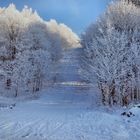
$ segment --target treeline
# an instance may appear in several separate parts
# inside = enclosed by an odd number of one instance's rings
[[[83,47],[81,66],[82,69],[81,72],[85,79],[92,83],[96,80],[99,88],[101,92],[102,100],[103,104],[108,105],[113,105],[118,104],[124,106],[126,106],[133,102],[140,102],[140,7],[139,9],[140,1],[138,0],[118,0],[111,3],[108,7],[104,14],[98,19],[96,23],[90,25],[82,35],[81,38],[81,43]]]
[[[54,20],[50,20],[49,22],[45,21],[35,12],[30,8],[26,6],[20,11],[17,10],[14,4],[10,4],[8,8],[0,8],[0,90],[0,94],[8,96],[14,96],[16,97],[23,94],[30,94],[40,90],[45,82],[46,85],[48,81],[52,81],[53,76],[54,76],[52,71],[55,71],[56,66],[63,55],[63,51],[68,48],[72,47],[76,47],[79,43],[79,39],[77,35],[72,32],[72,30],[63,24],[59,24]]]

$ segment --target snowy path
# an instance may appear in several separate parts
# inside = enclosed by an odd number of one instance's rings
[[[0,140],[133,140],[139,140],[139,127],[135,127],[133,122],[130,127],[129,124],[131,123],[126,122],[120,114],[114,113],[112,115],[111,111],[106,112],[101,109],[94,108],[94,110],[89,108],[90,103],[89,102],[91,97],[85,93],[81,95],[76,93],[69,96],[65,95],[65,91],[69,89],[65,89],[51,88],[47,94],[43,94],[39,100],[35,100],[17,104],[16,108],[1,110],[0,113],[1,113],[0,118],[1,122],[0,123]],[[56,91],[55,96],[52,95],[52,92]],[[59,90],[59,95],[57,90]],[[133,133],[134,130],[136,134]]]
[[[95,96],[96,92],[91,91],[91,87],[84,83],[82,83],[80,78],[77,72],[78,67],[77,62],[77,57],[69,58],[73,61],[70,62],[68,57],[64,57],[63,62],[66,65],[62,65],[58,71],[58,82],[54,86],[42,91],[40,98],[35,100],[17,103],[13,109],[8,108],[0,109],[0,140],[133,140],[139,140],[140,134],[140,122],[136,116],[131,119],[125,118],[120,115],[120,111],[114,113],[110,110],[104,109],[104,110],[100,107],[97,108],[96,102],[93,103],[92,101]],[[90,108],[94,106],[93,110]]]
[[[81,88],[82,87],[69,86],[63,87],[63,88],[59,86],[54,86],[56,87],[51,88],[43,93],[42,92],[42,97],[38,100],[29,101],[22,103],[18,103],[16,107],[12,109],[7,108],[7,109],[0,110],[0,121],[1,119],[0,126],[0,140],[8,140],[33,139],[42,140],[40,139],[49,140],[58,140],[68,140],[65,138],[70,137],[67,139],[78,139],[75,137],[80,137],[82,132],[79,131],[82,117],[85,113],[90,104],[91,100],[91,96],[88,95],[87,90],[88,89],[83,90],[84,94],[80,94]],[[80,134],[74,134],[77,133],[73,131],[75,131],[80,132]],[[75,128],[76,130],[72,129],[75,124]],[[85,121],[84,124],[85,126]]]
[[[70,95],[66,95],[65,91],[68,91],[68,87],[59,89],[59,87],[54,87],[56,88],[51,88],[47,94],[43,94],[39,100],[35,100],[22,103],[19,103],[15,108],[2,110],[0,112],[1,113],[0,118],[1,122],[0,123],[0,140],[113,140],[113,139],[117,140],[121,139],[122,140],[126,140],[130,136],[126,130],[125,125],[122,124],[122,120],[120,117],[103,112],[95,110],[94,111],[89,109],[88,108],[90,104],[89,102],[91,97],[86,93],[81,94],[73,93]],[[71,93],[74,89],[71,86]],[[51,94],[54,92],[55,96]]]

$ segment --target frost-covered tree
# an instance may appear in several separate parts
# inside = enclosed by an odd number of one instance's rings
[[[81,37],[81,43],[83,47],[83,56],[81,66],[82,70],[81,71],[85,78],[93,84],[96,78],[100,91],[101,89],[103,103],[111,105],[115,104],[128,105],[131,101],[135,101],[140,99],[139,84],[139,74],[140,66],[139,68],[140,53],[140,49],[139,44],[140,46],[139,35],[139,28],[140,10],[131,3],[123,1],[119,1],[110,5],[104,15],[103,14],[96,23],[91,25]]]
[[[73,33],[71,29],[63,24],[58,24],[54,19],[49,22],[44,21],[37,13],[35,10],[35,13],[32,9],[25,6],[21,12],[17,10],[14,4],[10,4],[7,8],[0,8],[0,74],[1,80],[0,78],[1,93],[8,93],[12,96],[14,95],[15,97],[27,92],[34,93],[42,88],[43,85],[47,85],[51,81],[56,81],[52,80],[55,76],[57,69],[58,64],[59,66],[59,61],[62,57],[63,52],[64,48],[76,47],[79,39],[75,33]]]
[[[1,12],[0,17],[0,50],[1,48],[0,59],[1,71],[3,71],[3,76],[4,81],[1,81],[1,85],[10,91],[11,93],[15,91],[14,96],[18,96],[20,92],[21,94],[26,90],[31,92],[32,91],[34,92],[40,90],[45,75],[49,73],[48,66],[51,62],[50,55],[50,50],[49,52],[50,44],[48,38],[47,40],[47,35],[48,33],[46,29],[46,25],[37,14],[37,13],[32,12],[32,10],[25,7],[22,12],[18,11],[12,3],[8,8],[2,9],[3,12]]]
[[[54,20],[50,20],[50,21],[46,23],[48,28],[50,29],[48,30],[52,30],[50,31],[58,35],[60,40],[62,49],[66,49],[79,47],[80,43],[79,44],[80,39],[79,38],[69,27],[64,24],[60,23],[60,24],[58,23]]]
[[[23,22],[22,15],[21,17],[19,10],[18,12],[13,4],[11,4],[7,9],[3,9],[3,11],[0,15],[0,24],[1,46],[1,50],[2,50],[0,55],[0,59],[2,62],[2,67],[0,68],[4,68],[4,70],[6,77],[5,81],[7,88],[10,88],[12,84],[12,76],[13,70],[14,64],[13,66],[12,62],[16,57],[17,52],[19,44],[21,44],[20,39],[21,41],[22,36],[24,33],[25,24],[26,24],[24,20]]]
[[[125,0],[126,2],[135,4],[135,5],[139,7],[140,5],[140,0]]]

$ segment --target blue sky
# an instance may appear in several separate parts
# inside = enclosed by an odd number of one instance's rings
[[[7,7],[10,3],[14,3],[18,9],[22,9],[24,5],[27,5],[38,12],[41,17],[46,20],[52,19],[56,19],[57,21],[65,24],[69,26],[75,32],[79,34],[92,22],[96,21],[97,17],[102,13],[103,13],[110,0],[0,0],[0,6],[3,7]]]

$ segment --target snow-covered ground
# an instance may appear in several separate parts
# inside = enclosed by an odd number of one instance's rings
[[[62,66],[61,73],[59,73],[59,77],[61,75],[63,76],[56,84],[43,90],[40,97],[33,100],[29,100],[23,102],[11,99],[0,98],[0,140],[140,140],[140,110],[139,106],[134,106],[129,109],[117,108],[108,108],[102,107],[99,103],[98,95],[96,87],[92,87],[86,83],[82,82],[80,78],[75,71],[78,67],[76,62],[74,69],[68,65]],[[73,69],[73,75],[72,77],[71,69]],[[62,61],[66,63],[66,59]],[[63,74],[67,71],[67,74]],[[70,79],[67,77],[71,77]]]
[[[28,101],[24,102],[18,102],[15,107],[11,108],[9,107],[5,107],[1,108],[0,113],[0,140],[139,140],[140,134],[140,107],[135,107],[131,108],[128,112],[130,111],[134,114],[128,117],[126,112],[126,115],[121,115],[125,109],[118,109],[114,113],[113,109],[98,107],[92,104],[92,96],[87,93],[87,89],[83,89],[82,95],[79,91],[81,87],[66,87],[61,88],[56,86],[48,90],[43,92],[41,98],[36,100]],[[72,93],[70,95],[70,89]]]

